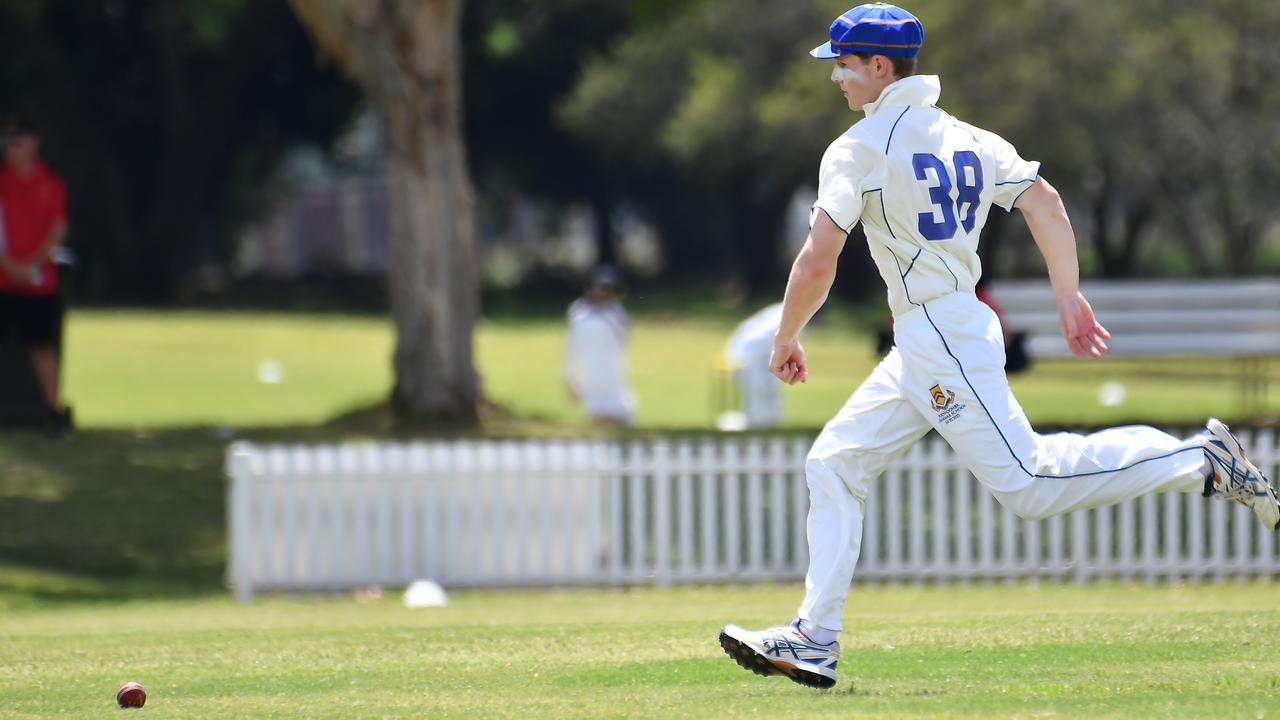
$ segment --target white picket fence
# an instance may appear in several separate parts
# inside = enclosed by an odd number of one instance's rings
[[[324,446],[257,446],[240,442],[228,448],[230,580],[243,601],[264,590],[312,591],[378,585],[394,586],[429,577],[448,587],[660,584],[802,578],[806,567],[805,521],[808,503],[803,466],[810,439],[795,437],[732,436],[648,441],[474,441]],[[960,581],[1004,578],[1190,580],[1280,575],[1275,538],[1244,507],[1175,492],[1039,521],[1020,520],[998,504],[962,466],[942,440],[931,437],[918,444],[874,483],[867,503],[859,581]],[[1275,430],[1242,433],[1252,457],[1275,478],[1280,455]]]

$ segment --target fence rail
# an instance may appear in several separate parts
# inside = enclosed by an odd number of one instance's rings
[[[448,586],[623,585],[801,578],[807,564],[805,530],[808,496],[802,470],[810,439],[797,437],[732,436],[652,441],[478,441],[322,446],[256,446],[240,442],[228,449],[230,580],[243,600],[262,590],[317,590],[404,584],[427,577]],[[932,437],[914,446],[874,484],[867,502],[859,580],[955,581],[1003,578],[1227,579],[1280,574],[1274,534],[1263,530],[1246,508],[1185,494],[1149,495],[1129,502],[1037,521],[1018,520],[981,487],[940,439]],[[1280,454],[1274,429],[1241,434],[1252,456],[1274,478]]]

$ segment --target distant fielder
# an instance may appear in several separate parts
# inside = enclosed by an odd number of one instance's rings
[[[768,359],[771,353],[773,339],[781,318],[782,303],[774,303],[754,313],[736,326],[726,344],[724,356],[731,368],[734,383],[740,392],[742,410],[749,428],[775,427],[781,424],[783,413],[781,386],[769,371]]]
[[[892,5],[877,3],[855,7],[832,22],[829,41],[810,54],[835,61],[832,76],[851,108],[866,115],[830,145],[821,162],[819,193],[811,214],[811,232],[792,267],[770,362],[770,371],[787,384],[806,381],[809,368],[797,336],[827,296],[848,233],[861,221],[871,254],[885,282],[894,319],[895,347],[823,430],[807,457],[809,563],[804,599],[792,624],[756,632],[729,625],[719,634],[722,648],[743,667],[764,675],[782,674],[803,685],[823,688],[835,685],[841,612],[860,552],[864,504],[870,482],[930,429],[937,430],[976,477],[1012,512],[1030,520],[1122,501],[1150,492],[1184,491],[1234,500],[1251,508],[1269,529],[1280,523],[1280,507],[1274,491],[1223,422],[1210,418],[1205,433],[1185,441],[1143,426],[1114,428],[1085,436],[1071,434],[1037,435],[1008,387],[1001,327],[993,311],[974,296],[981,268],[975,248],[992,205],[1021,211],[1045,260],[1058,305],[1062,332],[1073,352],[1084,359],[1103,355],[1109,336],[1079,291],[1075,237],[1058,192],[1039,175],[1039,163],[1024,161],[1008,141],[957,119],[938,108],[939,78],[914,75],[924,27],[911,13]]]
[[[614,268],[602,265],[593,272],[586,294],[572,303],[567,310],[567,326],[563,365],[563,375],[569,393],[582,404],[589,416],[597,422],[615,425],[630,425],[634,417],[635,404],[628,380],[626,353],[629,333],[629,318],[619,299],[621,288],[620,277]]]

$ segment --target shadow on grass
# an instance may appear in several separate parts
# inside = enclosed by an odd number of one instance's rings
[[[236,439],[262,443],[313,443],[352,440],[396,440],[486,437],[605,436],[602,432],[535,417],[517,417],[497,406],[486,411],[482,426],[468,426],[449,421],[405,423],[384,403],[353,409],[320,425],[259,428],[188,428],[153,430],[80,430],[60,439],[35,431],[4,429],[0,442],[0,608],[52,603],[225,593],[227,480],[224,473],[225,447]]]
[[[186,594],[217,591],[222,587],[225,538],[224,532],[225,484],[221,471],[223,444],[207,430],[172,431],[82,431],[60,439],[33,432],[6,431],[0,443],[0,541],[0,597],[47,601],[158,594]]]
[[[511,413],[498,406],[487,409],[480,427],[461,426],[450,421],[403,423],[385,403],[355,408],[319,425],[260,428],[189,428],[154,430],[82,430],[60,439],[36,432],[4,430],[0,443],[0,608],[35,604],[223,594],[225,590],[227,480],[224,474],[225,447],[235,439],[266,443],[313,443],[352,440],[392,440],[472,438],[588,437],[636,439],[708,436],[704,429],[615,430]],[[802,428],[783,431],[812,438],[819,428]]]

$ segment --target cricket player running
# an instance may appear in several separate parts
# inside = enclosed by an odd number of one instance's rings
[[[968,468],[1002,503],[1022,518],[1038,518],[1123,501],[1150,492],[1193,491],[1246,504],[1269,529],[1280,523],[1280,504],[1273,489],[1222,421],[1210,418],[1204,433],[1186,441],[1143,426],[1113,428],[1089,435],[1037,435],[1008,387],[1001,328],[995,314],[974,295],[981,268],[975,248],[992,205],[1021,212],[1047,265],[1065,339],[1077,356],[1094,359],[1106,352],[1108,335],[1079,291],[1075,237],[1058,192],[1003,138],[954,118],[936,106],[941,90],[938,76],[915,76],[916,56],[925,38],[922,23],[909,12],[883,2],[853,8],[831,23],[829,40],[810,55],[835,61],[832,76],[851,108],[866,115],[830,145],[821,161],[818,196],[811,213],[811,232],[792,267],[770,362],[771,372],[788,385],[806,381],[809,368],[797,336],[827,296],[848,233],[861,221],[872,257],[887,285],[896,345],[826,426],[806,458],[806,478],[810,496],[807,532],[809,558],[805,597],[792,624],[754,632],[729,624],[720,634],[721,647],[743,667],[763,675],[784,675],[801,684],[821,688],[835,685],[842,609],[860,553],[864,505],[871,481],[930,429],[938,430]]]

